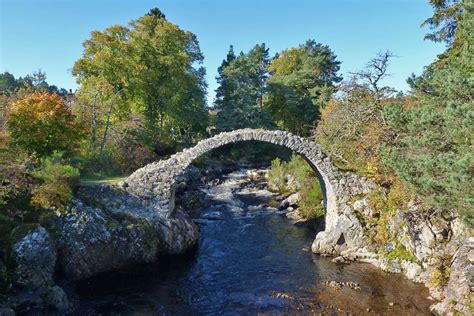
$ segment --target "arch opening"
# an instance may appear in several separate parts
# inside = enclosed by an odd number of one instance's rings
[[[153,207],[160,216],[169,217],[173,214],[176,183],[177,177],[196,159],[213,150],[229,144],[252,141],[263,142],[285,147],[302,156],[315,172],[320,182],[323,197],[325,213],[328,214],[336,209],[336,197],[334,193],[333,173],[336,172],[329,160],[321,151],[320,146],[309,140],[284,131],[256,129],[243,129],[219,134],[207,139],[202,140],[193,147],[184,150],[172,156],[168,159],[152,163],[136,171],[124,181],[123,186],[128,192],[142,199],[149,207]]]

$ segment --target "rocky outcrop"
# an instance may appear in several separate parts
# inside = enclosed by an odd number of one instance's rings
[[[452,259],[449,281],[448,282],[441,292],[440,302],[432,306],[432,311],[433,311],[439,314],[452,313],[461,313],[468,315],[473,313],[472,306],[474,298],[474,238],[470,237],[458,250],[455,254]]]
[[[20,312],[38,308],[41,310],[48,309],[52,309],[58,311],[64,311],[68,309],[70,305],[68,298],[62,288],[54,284],[54,279],[53,279],[57,257],[57,253],[55,243],[46,229],[38,225],[24,226],[20,226],[11,234],[12,242],[9,256],[10,260],[11,277],[13,285],[12,290],[14,294],[8,302],[11,307]]]
[[[175,254],[183,253],[194,246],[198,239],[198,228],[187,214],[178,210],[171,216],[165,218],[157,215],[155,211],[149,208],[143,206],[138,198],[115,187],[104,185],[99,185],[95,186],[87,186],[80,189],[78,193],[82,200],[89,205],[96,205],[101,207],[95,210],[105,214],[109,214],[110,218],[121,220],[125,219],[139,222],[143,225],[142,229],[149,226],[148,233],[153,235],[155,238],[148,238],[149,242],[154,242],[158,247],[156,253]]]
[[[369,205],[368,193],[374,190],[384,191],[373,184],[367,185],[365,180],[359,184],[359,193],[338,197],[339,211],[326,215],[327,223],[324,231],[317,234],[312,246],[313,252],[325,255],[339,256],[338,261],[350,262],[354,260],[371,263],[387,272],[404,274],[411,280],[424,283],[429,287],[432,297],[440,303],[433,305],[433,311],[439,314],[450,314],[458,311],[467,314],[473,313],[468,307],[473,296],[474,270],[473,266],[474,254],[472,239],[469,232],[455,212],[441,213],[434,210],[423,211],[415,201],[408,203],[407,209],[401,209],[392,214],[385,226],[386,233],[389,238],[384,245],[375,245],[370,242],[370,230],[377,228],[367,224],[379,215]]]
[[[56,247],[46,229],[40,226],[37,226],[25,233],[20,231],[14,232],[12,235],[25,234],[11,246],[11,253],[10,255],[13,266],[13,279],[17,286],[25,288],[37,288],[45,285],[49,285],[53,284],[53,277],[56,260]],[[21,226],[17,230],[22,230],[26,228]]]
[[[160,251],[167,254],[182,254],[194,246],[199,238],[199,232],[198,228],[184,212],[176,210],[174,216],[168,219],[163,219],[155,221],[154,227],[160,241],[161,245]]]
[[[341,173],[338,178],[333,180],[337,189],[336,204],[338,206],[334,212],[326,212],[325,217],[325,230],[318,233],[312,245],[312,252],[324,255],[337,255],[344,251],[353,251],[366,246],[366,241],[363,228],[354,211],[357,206],[352,203],[353,199],[358,196],[365,195],[371,192],[377,186],[365,177],[360,177],[356,175],[348,173]]]
[[[75,200],[67,215],[62,218],[58,243],[60,268],[69,279],[80,279],[89,277],[102,272],[121,268],[136,263],[145,263],[154,261],[158,252],[159,240],[152,228],[145,219],[134,218],[125,213],[120,217],[115,214],[111,216],[99,209],[86,206],[80,200]]]

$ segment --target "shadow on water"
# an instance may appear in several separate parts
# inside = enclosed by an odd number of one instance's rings
[[[327,258],[314,255],[309,251],[316,232],[307,228],[295,226],[276,209],[271,194],[245,179],[242,172],[231,174],[220,184],[206,191],[211,205],[193,215],[200,226],[201,236],[196,249],[185,256],[160,258],[158,263],[138,266],[122,271],[104,274],[94,278],[76,283],[73,290],[80,306],[77,314],[86,315],[98,314],[107,315],[242,314],[280,314],[305,312],[305,314],[360,314],[369,312],[377,314],[410,315],[429,314],[428,290],[421,285],[415,284],[398,275],[387,274],[370,265],[358,263],[347,265],[337,265]],[[325,286],[324,281],[355,282],[360,284],[361,290],[355,290],[345,287],[338,289]]]

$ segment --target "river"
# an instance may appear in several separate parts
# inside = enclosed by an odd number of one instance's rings
[[[219,184],[211,187],[201,187],[210,203],[205,209],[194,212],[193,217],[200,227],[200,239],[195,251],[185,256],[160,258],[158,263],[102,275],[74,284],[75,298],[81,306],[77,313],[83,315],[189,315],[212,314],[236,315],[305,313],[303,314],[377,314],[412,315],[429,314],[428,290],[422,285],[413,283],[400,275],[387,274],[368,264],[357,263],[347,264],[337,264],[326,258],[312,254],[310,248],[316,232],[308,228],[295,226],[276,207],[275,196],[264,188],[264,184],[248,179],[243,169],[224,176]],[[361,288],[355,289],[348,286],[327,286],[329,281],[342,282],[352,282]]]

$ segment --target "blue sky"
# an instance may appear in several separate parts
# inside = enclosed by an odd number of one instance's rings
[[[113,24],[123,24],[144,14],[154,7],[160,8],[166,15],[168,20],[197,35],[205,58],[204,65],[207,70],[208,100],[213,101],[216,85],[215,78],[217,69],[227,52],[229,45],[233,44],[236,51],[246,51],[257,43],[265,42],[270,49],[271,55],[286,48],[294,47],[310,38],[330,46],[342,63],[341,72],[344,75],[362,68],[367,61],[379,51],[387,49],[399,56],[393,60],[390,69],[392,76],[384,82],[400,90],[407,90],[406,79],[412,72],[419,74],[444,48],[443,44],[437,44],[422,39],[428,29],[420,29],[421,22],[433,13],[427,0],[245,0],[238,1],[222,0],[43,0],[0,0],[0,72],[8,71],[19,77],[40,69],[46,72],[49,83],[60,87],[76,89],[77,85],[71,74],[71,68],[82,52],[82,43],[93,30],[102,30]]]

